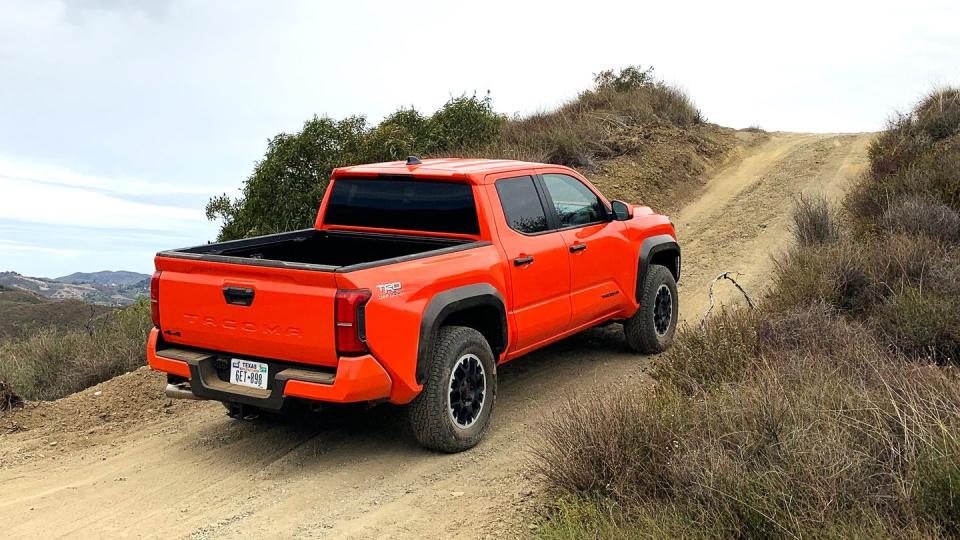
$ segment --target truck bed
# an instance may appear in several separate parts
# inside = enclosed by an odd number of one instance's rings
[[[474,247],[486,243],[456,238],[376,233],[368,232],[306,229],[296,231],[161,252],[159,256],[262,266],[275,266],[301,268],[324,271],[349,271],[398,262]]]

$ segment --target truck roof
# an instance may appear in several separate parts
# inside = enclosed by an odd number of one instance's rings
[[[333,172],[334,176],[342,175],[361,176],[404,175],[425,176],[429,177],[466,179],[472,183],[483,183],[486,175],[492,173],[544,167],[552,167],[567,168],[547,164],[514,160],[458,158],[434,158],[422,160],[420,164],[408,165],[406,161],[399,161],[368,164],[336,168]]]

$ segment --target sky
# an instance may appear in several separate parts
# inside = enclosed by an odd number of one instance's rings
[[[854,2],[809,0],[802,2],[561,2],[292,1],[182,0],[0,0],[0,270],[47,277],[106,269],[151,272],[153,254],[163,249],[200,244],[214,239],[219,225],[206,219],[203,206],[213,194],[236,194],[275,134],[295,131],[312,115],[339,117],[361,113],[374,122],[403,105],[430,113],[456,94],[489,91],[498,112],[524,115],[557,106],[591,85],[594,72],[632,64],[653,65],[658,76],[687,90],[709,121],[738,128],[756,125],[768,130],[827,132],[876,131],[895,110],[905,110],[934,86],[960,83],[960,3],[952,1]]]

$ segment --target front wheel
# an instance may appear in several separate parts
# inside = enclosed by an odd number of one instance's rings
[[[676,329],[679,312],[677,288],[675,279],[669,269],[660,265],[651,265],[644,279],[640,299],[640,307],[624,324],[624,330],[627,342],[634,351],[645,354],[659,353],[667,349],[672,343]]]
[[[408,416],[416,438],[423,447],[451,453],[469,449],[478,443],[487,429],[494,407],[496,395],[496,377],[494,357],[488,343],[481,333],[472,328],[455,326],[442,327],[433,346],[427,376],[420,394],[408,407]]]

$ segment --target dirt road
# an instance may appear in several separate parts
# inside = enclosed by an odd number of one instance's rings
[[[97,536],[225,538],[256,537],[454,537],[513,536],[527,533],[529,513],[540,497],[536,479],[527,472],[528,445],[540,419],[573,392],[622,384],[641,386],[649,383],[643,372],[651,359],[630,355],[616,326],[583,333],[502,368],[493,426],[484,442],[472,451],[457,455],[438,455],[419,449],[403,428],[400,413],[390,408],[330,416],[315,422],[235,422],[226,417],[220,404],[201,402],[167,403],[158,395],[162,378],[144,369],[59,401],[0,417],[0,509],[5,537]],[[793,196],[803,191],[818,191],[836,199],[863,168],[869,135],[772,134],[762,142],[740,150],[740,157],[715,173],[698,198],[675,215],[684,253],[684,273],[681,283],[681,309],[687,321],[698,321],[706,306],[706,285],[715,274],[727,270],[743,272],[741,282],[756,295],[763,288],[771,265],[769,255],[788,243],[787,214]],[[739,301],[728,283],[717,287],[718,300]]]

